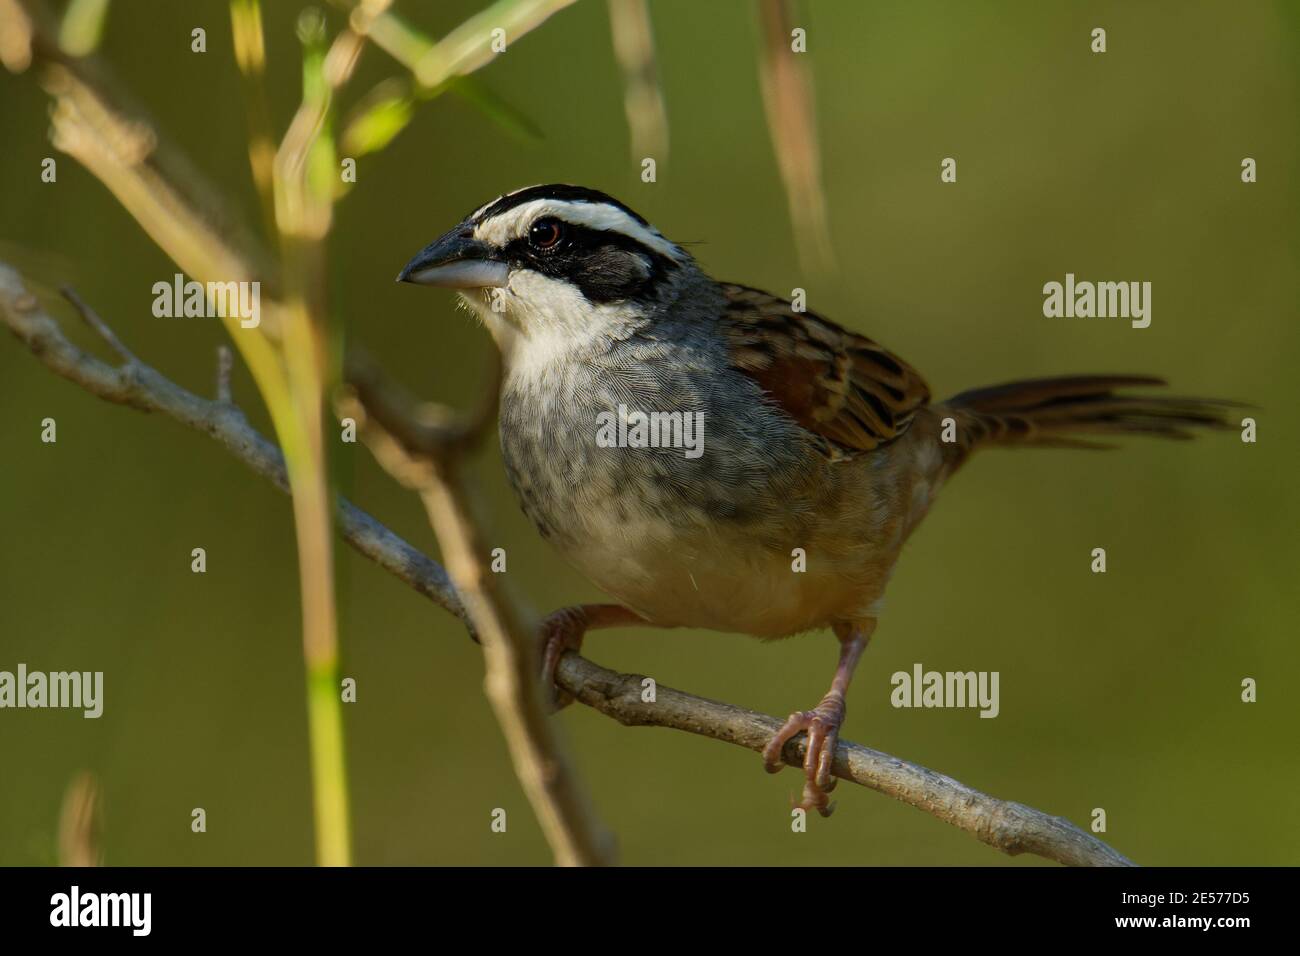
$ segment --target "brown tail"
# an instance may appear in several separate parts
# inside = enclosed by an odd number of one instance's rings
[[[1149,376],[1073,376],[1020,381],[966,391],[949,399],[941,408],[950,409],[957,423],[957,442],[952,446],[957,464],[977,447],[987,445],[1025,445],[1043,447],[1110,448],[1115,444],[1081,436],[1138,434],[1177,439],[1190,439],[1194,428],[1232,429],[1236,426],[1226,417],[1230,409],[1246,407],[1239,403],[1221,400],[1125,394],[1117,389],[1166,385],[1162,379]]]

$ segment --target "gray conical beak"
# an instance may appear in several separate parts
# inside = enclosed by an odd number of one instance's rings
[[[507,284],[509,272],[507,264],[499,259],[493,247],[475,238],[469,228],[462,225],[428,245],[406,264],[397,277],[397,281],[451,288],[489,288],[502,287]]]

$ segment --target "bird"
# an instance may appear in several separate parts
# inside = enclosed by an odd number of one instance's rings
[[[545,619],[539,637],[542,672],[550,687],[561,654],[580,649],[587,631],[621,626],[688,627],[775,639],[828,628],[839,641],[831,688],[814,708],[793,711],[762,752],[769,773],[785,766],[787,744],[806,733],[800,808],[830,815],[834,759],[850,680],[878,625],[884,592],[905,543],[955,472],[978,450],[999,447],[1110,447],[1116,436],[1190,437],[1196,428],[1228,428],[1229,402],[1151,394],[1164,380],[1151,375],[1083,375],[1037,378],[968,390],[936,403],[922,374],[883,345],[775,294],[709,277],[692,255],[628,206],[598,189],[547,183],[505,193],[475,210],[407,262],[397,281],[454,289],[486,327],[503,356],[498,425],[503,463],[522,508],[544,539],[614,602],[564,608]]]

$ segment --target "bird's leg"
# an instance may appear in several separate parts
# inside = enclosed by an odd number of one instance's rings
[[[562,608],[549,615],[541,625],[542,678],[546,687],[552,689],[556,709],[560,709],[572,702],[572,697],[555,686],[555,673],[561,656],[568,650],[579,651],[586,632],[594,629],[630,625],[646,626],[651,623],[624,606],[611,604],[590,604]]]
[[[808,737],[804,765],[806,779],[800,806],[806,810],[815,808],[822,816],[829,816],[834,808],[828,796],[837,781],[831,774],[839,730],[845,715],[845,696],[854,670],[875,628],[875,619],[853,624],[836,624],[835,632],[840,641],[839,659],[830,689],[819,704],[813,710],[793,712],[763,750],[765,768],[771,773],[779,771],[783,764],[783,751],[786,744],[801,732],[807,732]]]

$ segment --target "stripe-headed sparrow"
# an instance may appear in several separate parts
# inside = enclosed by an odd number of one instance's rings
[[[504,356],[499,433],[506,467],[524,510],[544,536],[590,580],[621,603],[569,608],[547,619],[543,667],[550,676],[562,652],[579,647],[584,631],[623,624],[698,627],[775,638],[829,626],[840,641],[839,660],[829,692],[814,709],[793,713],[763,753],[768,770],[780,769],[785,745],[801,731],[808,734],[803,805],[828,814],[831,767],[850,677],[876,626],[883,593],[901,549],[945,482],[977,446],[1060,445],[1096,447],[1095,436],[1135,433],[1182,437],[1190,426],[1225,426],[1222,402],[1133,395],[1123,389],[1164,384],[1147,376],[1085,376],[1025,381],[967,392],[933,404],[926,383],[910,365],[874,342],[764,291],[710,279],[689,254],[626,206],[599,191],[568,185],[542,185],[511,192],[479,208],[409,261],[399,280],[455,288],[484,321]]]

